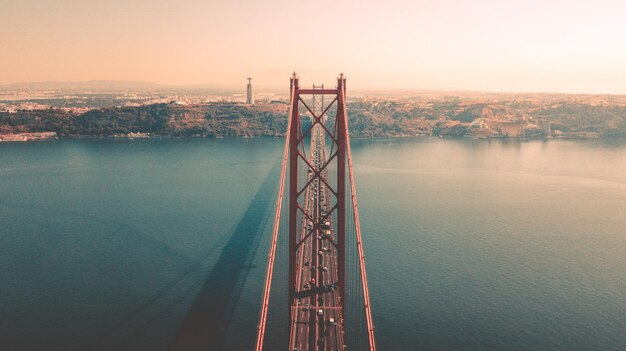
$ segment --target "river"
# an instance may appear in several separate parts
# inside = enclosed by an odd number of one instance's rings
[[[248,350],[253,346],[273,216],[283,140],[269,138],[174,140],[67,140],[0,144],[0,347],[6,350],[166,350],[187,325],[201,323],[221,329],[209,349]],[[626,341],[626,144],[597,141],[496,141],[426,138],[353,140],[353,153],[378,350],[625,350]]]

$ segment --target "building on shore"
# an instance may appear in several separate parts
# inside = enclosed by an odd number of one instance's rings
[[[551,123],[550,119],[546,118],[543,118],[539,120],[539,125],[543,130],[544,136],[548,138],[551,136],[552,132],[551,127]]]
[[[524,130],[528,122],[521,120],[491,120],[489,124],[492,129],[499,131],[502,136],[515,138],[523,136]]]
[[[57,132],[34,132],[32,133],[4,133],[0,134],[0,142],[28,141],[35,140],[57,139]]]
[[[490,127],[487,119],[483,118],[477,118],[470,124],[469,129],[470,135],[475,138],[486,138],[490,137],[494,134],[492,129]]]

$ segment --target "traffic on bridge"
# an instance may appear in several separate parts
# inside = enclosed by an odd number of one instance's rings
[[[285,345],[289,351],[354,350],[360,349],[375,350],[374,329],[371,311],[352,163],[346,106],[346,78],[341,74],[334,89],[314,86],[310,89],[300,89],[298,76],[294,73],[291,79],[290,108],[276,209],[262,302],[257,333],[256,350],[263,351],[269,312],[271,291],[278,245],[285,187],[288,183],[287,211],[288,215],[288,305],[289,345]],[[359,338],[356,325],[361,318],[365,325],[366,347],[359,348],[357,341],[348,342]],[[347,318],[347,298],[353,299],[351,311],[353,317]],[[346,266],[354,267],[351,281],[347,282]],[[324,106],[324,96],[330,96],[330,103]],[[310,95],[312,99],[307,103],[303,95]],[[352,261],[347,262],[348,252],[355,252],[350,257]],[[329,117],[331,108],[337,113]],[[360,294],[359,305],[355,302]]]

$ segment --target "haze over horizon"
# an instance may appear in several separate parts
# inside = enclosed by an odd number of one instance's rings
[[[549,0],[524,2],[479,0],[470,3],[448,0],[438,1],[336,2],[326,1],[293,3],[286,0],[262,3],[249,0],[231,1],[188,1],[184,5],[166,0],[97,2],[92,0],[12,1],[0,2],[0,48],[0,84],[25,82],[113,80],[154,82],[165,85],[215,84],[231,86],[244,85],[246,76],[252,76],[258,86],[279,87],[285,85],[292,71],[298,71],[303,84],[332,83],[340,71],[348,76],[351,89],[469,90],[474,91],[594,93],[626,94],[626,47],[621,43],[626,35],[626,3],[604,0],[594,2]]]

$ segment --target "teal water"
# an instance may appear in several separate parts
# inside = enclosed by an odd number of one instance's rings
[[[68,140],[47,142],[0,144],[0,349],[9,350],[163,350],[180,338],[182,330],[196,322],[211,326],[212,343],[207,349],[251,349],[254,339],[277,186],[282,139],[207,139],[203,140]],[[384,140],[353,140],[353,153],[378,346],[380,350],[625,350],[626,342],[626,145],[576,141],[495,142],[423,138]]]

